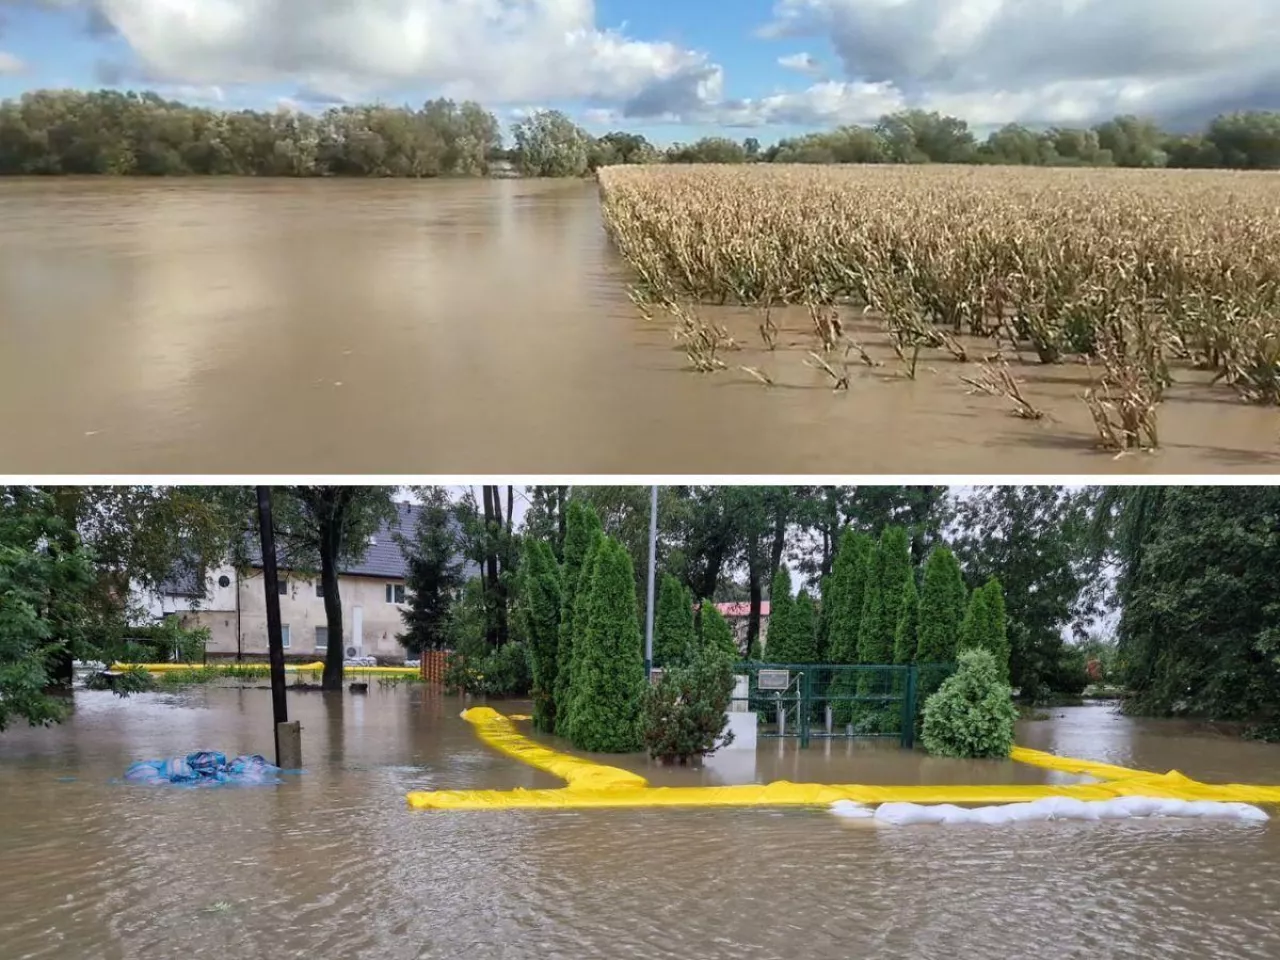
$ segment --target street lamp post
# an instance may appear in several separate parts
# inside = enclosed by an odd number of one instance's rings
[[[655,484],[651,488],[649,538],[649,557],[645,635],[645,666],[646,680],[650,677],[653,667],[653,640],[655,593],[657,521],[658,488]]]

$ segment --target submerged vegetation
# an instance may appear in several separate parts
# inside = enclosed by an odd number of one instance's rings
[[[1099,446],[1116,452],[1158,447],[1157,413],[1164,396],[1194,369],[1245,404],[1280,404],[1280,222],[1274,176],[1203,172],[859,167],[613,167],[599,172],[605,222],[619,251],[635,271],[633,298],[646,312],[666,312],[696,371],[726,370],[725,352],[736,346],[715,313],[723,306],[758,311],[762,339],[770,351],[777,349],[777,309],[804,304],[814,319],[809,357],[837,388],[848,386],[848,363],[874,363],[858,341],[859,327],[873,322],[887,338],[904,376],[915,379],[922,363],[952,363],[957,381],[1006,400],[1013,414],[1029,419],[1053,418],[1017,379],[1017,367],[1028,364],[1087,364],[1092,382],[1082,396],[1096,426]],[[756,370],[754,378],[772,384],[768,371]]]

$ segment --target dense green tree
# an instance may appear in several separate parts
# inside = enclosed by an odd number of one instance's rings
[[[1130,487],[1115,492],[1116,557],[1120,567],[1119,595],[1122,601],[1117,659],[1131,694],[1125,706],[1138,712],[1260,721],[1264,733],[1274,736],[1280,726],[1280,579],[1274,575],[1280,563],[1280,487],[1179,487]]]
[[[815,663],[829,662],[830,607],[826,600],[830,595],[831,587],[831,576],[826,576],[821,579],[819,586],[819,598],[815,629]]]
[[[555,685],[558,666],[559,627],[561,599],[561,579],[551,545],[544,540],[531,537],[525,539],[520,571],[521,583],[520,593],[531,672],[533,703],[533,722],[536,729],[552,733],[555,728]]]
[[[449,609],[464,585],[464,576],[460,530],[446,488],[437,486],[422,488],[417,492],[422,503],[411,537],[396,537],[407,561],[408,607],[401,612],[404,628],[397,638],[408,652],[418,654],[424,651],[442,649],[448,646]]]
[[[19,719],[36,726],[63,720],[67,709],[65,702],[46,694],[64,652],[85,653],[81,642],[86,607],[95,583],[95,572],[91,556],[82,544],[76,530],[61,517],[51,494],[29,487],[1,487],[0,492],[0,731]]]
[[[793,614],[794,620],[793,629],[795,642],[793,658],[789,662],[802,664],[819,662],[817,646],[817,629],[815,608],[812,597],[806,589],[802,589],[796,599]]]
[[[616,541],[605,537],[598,548],[591,582],[585,591],[586,600],[583,620],[575,623],[575,632],[569,736],[578,748],[594,752],[628,752],[641,747],[641,704],[646,684],[640,630],[636,612],[634,573],[626,549]]]
[[[933,162],[944,163],[964,163],[973,159],[975,151],[974,138],[965,121],[958,118],[921,110],[908,110],[882,117],[876,129],[887,145],[889,157],[898,162],[915,163]]]
[[[704,601],[701,606],[699,621],[702,647],[718,650],[735,662],[742,656],[731,625],[712,603]]]
[[[925,564],[920,603],[917,653],[915,659],[922,663],[946,663],[954,661],[958,647],[961,627],[968,604],[968,594],[959,565],[952,551],[944,545],[938,545],[931,551]]]
[[[318,570],[323,591],[328,635],[322,678],[323,690],[338,690],[342,688],[345,639],[339,572],[342,565],[362,559],[368,549],[369,539],[381,525],[390,521],[396,512],[391,487],[311,485],[281,488],[273,506],[277,541],[287,555],[285,568],[297,570]]]
[[[848,528],[841,536],[831,575],[826,581],[828,589],[823,598],[823,607],[829,609],[827,660],[834,664],[853,664],[858,662],[858,640],[871,558],[875,545],[869,536]],[[858,687],[852,672],[837,672],[829,686],[828,694],[833,697],[851,697]],[[836,701],[834,705],[835,723],[842,724],[849,723],[853,715],[850,701]]]
[[[849,664],[858,662],[858,642],[870,562],[875,545],[870,537],[853,530],[846,530],[840,539],[831,576],[828,582],[828,594],[823,599],[824,606],[829,607],[829,662]]]
[[[795,600],[792,594],[790,573],[785,565],[780,565],[774,575],[770,591],[770,609],[768,631],[764,646],[764,656],[770,663],[794,663],[798,645],[802,642],[796,633]]]
[[[916,659],[917,651],[920,607],[919,597],[913,573],[906,578],[899,613],[899,619],[895,634],[894,653],[894,663],[899,665],[910,664]]]
[[[1110,153],[1116,165],[1126,167],[1165,167],[1168,158],[1162,148],[1164,135],[1156,125],[1149,120],[1127,115],[1114,118],[1095,127],[1100,148]]]
[[[589,567],[602,533],[600,519],[590,507],[579,499],[570,499],[566,509],[566,528],[563,563],[561,569],[561,608],[555,689],[556,716],[564,720],[569,714],[573,645],[575,637],[575,619],[578,609],[577,596],[581,586],[590,579]]]
[[[661,576],[654,622],[654,635],[653,652],[655,665],[664,668],[674,667],[691,659],[697,648],[692,599],[686,588],[674,577],[665,573]]]
[[[1001,677],[1007,682],[1009,674],[1009,647],[1003,590],[998,579],[993,577],[983,586],[973,592],[961,628],[959,648],[963,650],[984,649],[991,653]]]
[[[706,137],[692,144],[676,144],[666,150],[666,162],[671,163],[692,164],[696,163],[731,164],[739,164],[747,161],[747,154],[743,145],[730,139],[722,137]]]
[[[579,177],[587,172],[590,159],[592,138],[560,111],[546,110],[537,112],[514,126],[513,131],[518,166],[526,176],[543,177]]]
[[[1049,690],[1063,652],[1064,634],[1069,631],[1082,635],[1087,625],[1099,614],[1106,578],[1101,575],[1098,549],[1090,535],[1095,493],[1088,490],[1049,486],[993,486],[972,489],[956,500],[956,522],[951,544],[971,589],[996,576],[1002,584],[1008,619],[1010,682],[1025,697],[1037,697]]]
[[[857,653],[859,662],[869,664],[887,664],[893,662],[896,635],[906,588],[906,582],[912,575],[908,538],[904,528],[894,526],[885,529],[872,556],[868,569],[862,615],[859,624]]]

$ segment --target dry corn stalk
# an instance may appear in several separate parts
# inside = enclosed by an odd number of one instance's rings
[[[808,355],[810,359],[806,361],[806,364],[827,374],[832,379],[834,391],[849,390],[850,379],[847,361],[842,361],[842,370],[838,373],[826,359],[811,350]]]
[[[1013,405],[1012,414],[1022,419],[1041,420],[1046,416],[1045,412],[1033,405],[1026,397],[1022,390],[1020,381],[1013,377],[1007,362],[997,354],[996,362],[984,362],[980,364],[975,375],[961,377],[962,382],[971,387],[971,393],[980,393],[1009,400]]]

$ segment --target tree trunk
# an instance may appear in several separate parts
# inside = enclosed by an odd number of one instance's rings
[[[321,522],[320,542],[321,579],[328,635],[325,663],[322,679],[322,690],[341,690],[343,681],[343,662],[345,658],[345,641],[337,569],[337,559],[340,552],[340,526],[336,517],[332,516]]]
[[[567,486],[557,486],[557,512],[558,530],[556,546],[556,556],[558,562],[563,562],[564,544],[566,533],[566,516]]]
[[[758,642],[760,635],[762,596],[762,573],[759,552],[759,545],[754,536],[748,542],[747,557],[749,580],[749,597],[750,603],[746,639],[748,655]]]
[[[787,526],[787,516],[785,502],[779,502],[775,507],[773,541],[771,547],[769,573],[771,577],[778,569],[781,564]]]
[[[485,523],[484,552],[484,591],[486,618],[486,642],[491,647],[497,646],[501,640],[498,622],[498,560],[495,542],[496,535],[501,523],[499,499],[496,486],[483,484],[483,507]]]

